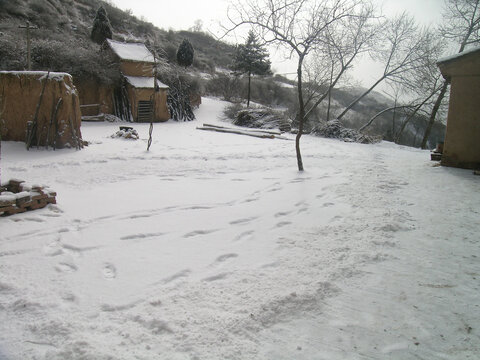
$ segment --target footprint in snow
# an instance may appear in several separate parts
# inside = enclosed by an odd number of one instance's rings
[[[77,271],[78,269],[76,265],[72,263],[62,262],[60,262],[55,268],[56,271],[59,272],[69,273]]]
[[[240,225],[247,224],[256,219],[258,218],[256,217],[251,217],[247,218],[243,218],[232,221],[228,224],[233,225]]]
[[[274,228],[280,228],[291,224],[291,222],[289,221],[282,221],[278,223],[277,223]]]
[[[210,230],[199,230],[193,231],[188,233],[183,236],[184,238],[188,238],[197,236],[202,235],[207,235],[214,232],[218,231],[218,229],[212,229]]]
[[[243,201],[243,203],[248,203],[256,201],[260,200],[259,199],[258,197],[251,197],[253,198],[249,198]]]
[[[191,270],[189,269],[185,269],[183,270],[178,272],[168,277],[163,279],[162,282],[163,284],[167,284],[172,282],[178,279],[187,277],[191,272]]]
[[[243,232],[234,238],[234,241],[247,240],[247,239],[250,240],[253,238],[254,230],[251,230]]]
[[[24,220],[27,221],[42,223],[46,221],[45,220],[37,217],[25,217]]]
[[[238,257],[238,254],[234,253],[229,253],[221,255],[215,260],[216,263],[220,263],[224,262],[229,259]]]
[[[142,233],[129,235],[121,237],[120,240],[138,240],[147,239],[151,238],[158,237],[165,235],[165,233],[161,232],[158,232],[154,233]]]
[[[290,214],[292,212],[288,211],[284,211],[286,212],[278,212],[274,215],[276,218],[286,216]]]
[[[106,263],[103,268],[103,274],[104,278],[108,280],[112,280],[116,278],[117,274],[117,272],[116,268],[113,264],[107,263]]]
[[[226,278],[230,273],[222,273],[215,275],[202,279],[204,281],[211,282],[221,280]]]
[[[276,186],[278,187],[275,187],[271,189],[267,190],[267,192],[275,192],[280,191],[284,188],[280,186]]]

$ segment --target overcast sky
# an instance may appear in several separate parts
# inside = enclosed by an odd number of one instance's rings
[[[158,1],[160,0],[111,0],[111,2],[121,9],[131,9],[134,15],[138,17],[142,16],[157,26],[166,29],[184,30],[193,26],[194,22],[198,19],[202,20],[205,28],[214,27],[217,22],[225,18],[229,0],[210,0],[206,1],[190,0]],[[403,11],[407,11],[416,16],[418,20],[426,24],[437,21],[440,18],[443,0],[374,0],[381,8],[383,4],[383,12],[387,15],[393,15]]]
[[[191,28],[199,18],[203,23],[203,30],[209,30],[218,35],[218,23],[225,20],[229,0],[210,0],[206,1],[188,0],[161,1],[157,0],[110,0],[113,4],[123,10],[130,9],[135,16],[144,18],[158,27],[165,29],[184,30]],[[418,22],[425,25],[434,24],[440,20],[444,0],[374,0],[385,15],[390,16],[406,11],[415,16]],[[375,76],[370,63],[364,62],[358,68],[356,78],[366,86]],[[296,70],[290,61],[281,61],[279,56],[271,53],[272,66],[277,73],[287,73]],[[237,42],[244,42],[243,37]]]

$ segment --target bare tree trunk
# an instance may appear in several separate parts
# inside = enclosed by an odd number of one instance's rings
[[[1,143],[2,139],[1,128],[0,130],[0,187],[1,185]]]
[[[247,109],[249,106],[250,100],[251,78],[251,72],[249,72],[248,75],[248,84],[247,101]]]
[[[398,93],[396,93],[394,105],[395,108],[393,109],[392,122],[392,131],[391,129],[392,140],[393,140],[395,132],[396,118],[397,113],[397,109]]]
[[[302,67],[304,56],[304,54],[299,54],[297,73],[298,78],[297,81],[298,94],[299,106],[299,127],[298,132],[296,138],[296,150],[298,169],[300,171],[304,171],[302,158],[300,148],[300,139],[303,133],[304,122],[305,112],[305,107],[303,98],[302,81]]]
[[[353,101],[352,103],[347,106],[341,114],[337,116],[337,119],[341,119],[349,110],[359,102],[373,90],[377,85],[383,81],[386,77],[384,74],[380,79],[379,79],[367,90]]]
[[[423,106],[424,105],[433,97],[438,90],[434,90],[433,92],[418,105],[416,106],[414,110],[403,123],[395,138],[394,142],[397,143],[399,142],[403,132],[406,126],[410,121]]]
[[[331,94],[333,77],[334,65],[332,61],[332,65],[330,74],[330,78],[328,95],[328,99],[327,116],[327,123],[330,119],[331,101]]]
[[[373,123],[374,120],[383,114],[389,111],[393,110],[395,111],[396,109],[412,107],[407,105],[405,106],[398,106],[400,107],[395,106],[385,109],[381,111],[375,115],[364,125],[359,129],[360,133],[362,131]]]
[[[429,120],[423,139],[421,143],[421,147],[422,149],[426,149],[427,142],[432,128],[435,122],[435,118],[438,111],[440,107],[442,101],[448,88],[448,82],[444,81],[443,87],[442,87],[439,95],[436,101],[431,114]]]

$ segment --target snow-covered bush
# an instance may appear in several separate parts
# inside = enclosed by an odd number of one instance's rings
[[[75,78],[92,78],[100,80],[103,83],[109,84],[118,83],[121,79],[119,70],[113,65],[107,52],[100,51],[98,46],[91,42],[81,39],[72,39],[72,42],[68,44],[59,40],[37,40],[32,47],[32,69],[52,69],[69,73]]]
[[[382,139],[381,137],[377,137],[365,135],[353,129],[347,128],[342,125],[338,119],[335,119],[322,124],[313,129],[312,133],[318,136],[323,136],[321,137],[340,139],[347,142],[355,142],[367,144],[375,143],[381,141]]]
[[[263,107],[261,108],[246,108],[242,107],[238,108],[238,105],[233,105],[230,109],[225,111],[225,114],[230,116],[233,115],[233,124],[239,126],[251,128],[274,129],[279,129],[282,131],[291,131],[291,126],[290,122],[283,113],[272,109]]]

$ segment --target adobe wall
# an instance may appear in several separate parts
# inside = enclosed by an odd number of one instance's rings
[[[480,75],[457,76],[453,75],[451,82],[451,90],[444,150],[442,157],[442,165],[469,168],[480,168]]]
[[[78,81],[75,80],[75,85],[77,89],[80,101],[80,105],[99,104],[98,112],[106,114],[114,114],[113,95],[113,90],[114,86],[107,86],[94,79],[83,79]],[[90,109],[85,109],[87,110],[82,111],[82,115],[98,115],[93,113],[86,113]],[[98,109],[93,109],[96,111]]]
[[[146,76],[150,77],[153,76],[153,64],[135,62],[121,61],[120,63],[120,67],[121,71],[124,75],[131,76]]]
[[[51,72],[47,81],[42,101],[37,118],[37,135],[31,146],[39,145],[43,146],[47,145],[47,133],[49,129],[48,144],[52,146],[55,141],[57,148],[68,147],[75,147],[81,144],[81,118],[79,98],[71,76],[65,73],[55,73]],[[10,72],[0,71],[0,129],[3,140],[26,142],[27,123],[33,121],[43,85],[47,76],[47,72]],[[63,99],[55,120],[51,125],[52,113],[59,99]]]

